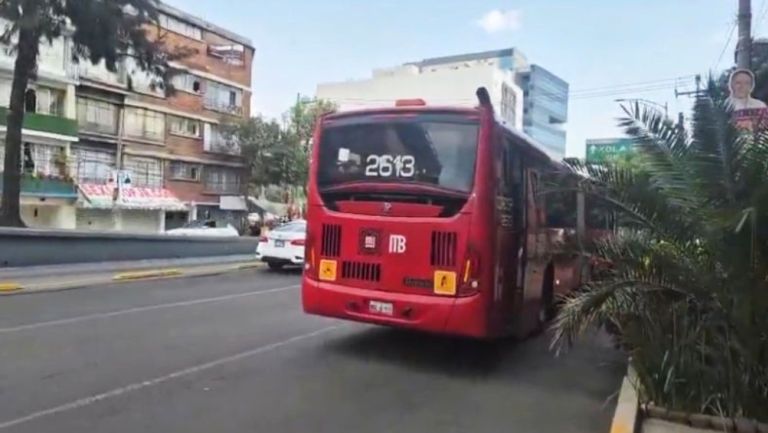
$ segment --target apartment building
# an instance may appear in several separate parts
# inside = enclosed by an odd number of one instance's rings
[[[168,46],[193,48],[195,53],[171,65],[182,72],[172,78],[174,92],[168,97],[155,79],[139,69],[129,57],[122,62],[117,72],[109,72],[104,65],[95,65],[85,62],[77,66],[76,112],[80,138],[71,150],[71,166],[81,194],[77,207],[77,228],[139,232],[159,232],[182,225],[191,220],[207,218],[236,221],[246,213],[240,149],[223,138],[219,128],[222,123],[249,116],[253,45],[248,39],[170,6],[161,5],[160,34]]]
[[[68,60],[70,56],[69,48],[64,39],[41,43],[36,81],[29,86],[25,96],[25,118],[22,133],[23,146],[22,153],[21,211],[23,220],[31,227],[50,227],[75,228],[75,206],[78,195],[75,184],[68,174],[67,163],[72,147],[78,140],[76,117],[76,83]],[[12,44],[0,45],[0,175],[3,169],[7,109],[9,105],[15,57],[11,48]],[[5,27],[5,22],[0,19],[0,26]]]
[[[108,71],[104,64],[93,65],[86,61],[71,62],[71,44],[67,34],[51,43],[41,42],[37,79],[27,90],[23,140],[22,219],[31,227],[156,233],[202,218],[237,221],[246,211],[240,149],[222,138],[220,124],[249,116],[253,45],[248,39],[168,5],[161,5],[160,30],[150,29],[154,35],[163,37],[168,47],[191,47],[195,53],[171,65],[182,72],[172,78],[175,93],[167,96],[155,78],[140,70],[130,58],[123,59],[115,72]],[[4,132],[15,58],[9,44],[0,48],[0,169],[4,152]]]

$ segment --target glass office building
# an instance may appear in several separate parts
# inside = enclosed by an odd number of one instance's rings
[[[431,70],[440,69],[459,69],[484,64],[493,64],[501,69],[510,70],[514,73],[517,83],[524,90],[524,114],[523,118],[524,132],[545,147],[553,157],[560,158],[565,156],[566,138],[565,126],[568,116],[568,97],[569,87],[568,83],[539,65],[529,63],[525,55],[515,48],[505,49],[426,59],[419,62],[409,63],[423,69]]]
[[[536,65],[531,65],[528,71],[520,72],[518,81],[524,92],[524,132],[542,144],[551,153],[555,156],[561,158],[565,156],[566,132],[564,127],[568,117],[568,94],[569,88],[568,83],[540,66]]]

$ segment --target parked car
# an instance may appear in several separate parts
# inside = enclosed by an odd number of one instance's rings
[[[302,220],[296,220],[277,227],[271,231],[265,236],[261,236],[256,252],[257,259],[267,263],[270,269],[277,270],[289,265],[296,265],[301,266],[304,262],[304,249],[306,237],[306,221]]]
[[[239,235],[238,230],[229,223],[213,220],[197,220],[188,223],[182,227],[165,231],[167,235],[195,236],[229,237],[238,237]]]

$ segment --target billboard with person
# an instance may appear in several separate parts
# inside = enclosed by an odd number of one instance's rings
[[[755,77],[753,72],[747,69],[736,69],[731,74],[728,81],[729,95],[727,102],[730,108],[733,112],[734,121],[737,127],[741,129],[754,130],[759,124],[762,130],[766,121],[768,121],[768,108],[763,101],[753,98],[752,93],[755,87]]]

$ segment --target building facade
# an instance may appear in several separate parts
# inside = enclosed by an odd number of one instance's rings
[[[568,83],[540,66],[530,64],[524,54],[515,48],[426,59],[393,68],[374,71],[371,79],[319,84],[316,97],[334,101],[342,110],[363,107],[390,105],[397,99],[408,98],[421,98],[434,105],[476,106],[475,90],[481,86],[487,87],[500,118],[509,125],[526,133],[536,140],[555,158],[562,158],[565,154],[566,133],[564,127],[567,121],[568,103]]]
[[[76,224],[76,202],[78,195],[75,183],[70,175],[67,165],[73,147],[79,140],[76,118],[76,83],[69,60],[71,56],[66,38],[41,42],[38,63],[37,80],[29,85],[25,95],[25,116],[22,133],[21,216],[28,226],[38,228],[74,228]],[[0,45],[0,173],[4,166],[6,119],[10,98],[15,58],[12,48],[14,40],[7,45]],[[6,21],[0,23],[5,28]]]
[[[140,70],[130,57],[123,59],[114,73],[101,64],[94,65],[87,61],[72,64],[67,37],[54,41],[58,51],[40,59],[41,71],[48,61],[59,75],[53,79],[42,73],[33,87],[37,92],[38,110],[25,120],[24,152],[33,158],[36,176],[50,182],[59,176],[73,192],[55,201],[45,195],[44,201],[66,209],[51,216],[34,205],[40,186],[23,195],[23,219],[29,226],[156,233],[202,218],[237,221],[246,214],[242,176],[244,168],[239,148],[225,140],[220,132],[220,124],[249,116],[253,45],[249,40],[175,8],[160,4],[160,27],[148,29],[154,37],[161,31],[167,47],[192,48],[193,54],[171,65],[181,72],[172,78],[173,92],[168,96],[156,78]],[[7,106],[3,76],[0,75],[0,102]],[[4,58],[0,58],[0,74],[5,70]]]
[[[340,111],[369,107],[393,107],[397,99],[421,98],[431,105],[460,106],[473,107],[477,106],[476,89],[484,85],[488,90],[495,107],[499,109],[499,117],[512,128],[523,129],[523,92],[517,85],[513,74],[509,71],[500,69],[492,65],[485,64],[455,69],[444,69],[426,70],[411,64],[389,69],[374,70],[372,78],[363,80],[321,84],[317,87],[316,98],[334,101]]]
[[[568,83],[540,66],[533,65],[518,74],[518,81],[524,90],[524,129],[525,133],[541,144],[550,152],[561,158],[565,156],[566,144],[566,132],[564,127],[568,117],[568,94],[569,88]]]

